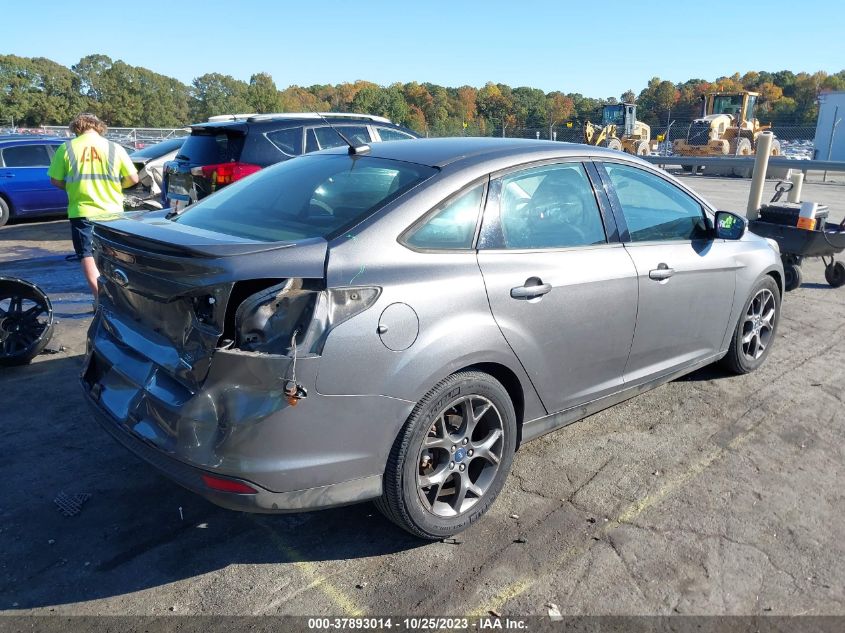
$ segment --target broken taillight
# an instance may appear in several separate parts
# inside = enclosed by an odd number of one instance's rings
[[[310,288],[306,280],[293,278],[254,294],[244,300],[235,312],[235,347],[242,350],[278,354],[290,354],[292,336],[296,333],[296,341],[302,353],[320,353],[326,337],[330,330],[372,306],[380,295],[381,289],[377,287],[349,287],[329,289]]]

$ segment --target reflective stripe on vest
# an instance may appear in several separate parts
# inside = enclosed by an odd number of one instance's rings
[[[65,143],[66,154],[68,158],[69,166],[69,170],[65,180],[66,183],[72,183],[84,180],[102,180],[120,183],[120,176],[115,172],[116,144],[108,140],[108,155],[106,167],[106,173],[100,174],[84,174],[80,173],[80,166],[70,140]]]

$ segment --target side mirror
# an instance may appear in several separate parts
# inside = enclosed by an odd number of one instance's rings
[[[744,235],[747,225],[747,221],[742,217],[730,212],[724,211],[717,211],[715,218],[715,239],[738,240]]]

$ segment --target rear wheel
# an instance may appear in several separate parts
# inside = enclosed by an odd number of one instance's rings
[[[502,385],[488,374],[474,371],[453,374],[433,388],[416,406],[394,443],[383,478],[384,495],[375,503],[381,512],[400,527],[421,538],[436,540],[455,534],[467,528],[487,511],[497,497],[510,470],[516,445],[516,417],[509,395]]]
[[[0,227],[4,226],[9,221],[10,217],[10,211],[8,203],[0,196]]]
[[[729,350],[724,360],[728,368],[738,374],[748,373],[755,370],[764,362],[770,351],[776,334],[780,309],[780,295],[777,284],[773,278],[766,276],[756,284],[735,329]]]
[[[648,155],[650,150],[648,142],[644,141],[640,141],[636,146],[636,154],[641,156]]]
[[[779,140],[775,139],[772,142],[770,153],[771,156],[780,156],[781,152],[781,146]]]
[[[845,263],[841,262],[835,262],[825,268],[825,278],[829,285],[835,288],[845,285]]]

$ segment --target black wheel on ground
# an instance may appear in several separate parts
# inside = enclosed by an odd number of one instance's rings
[[[825,268],[825,279],[831,287],[837,288],[845,285],[845,263],[838,261],[840,262],[835,262]]]
[[[54,326],[52,305],[48,298],[35,284],[19,279],[7,277],[0,279],[0,366],[22,365],[28,363],[44,349],[52,337]]]
[[[440,382],[418,403],[395,440],[383,475],[383,496],[375,502],[381,512],[400,527],[421,538],[435,540],[450,536],[467,528],[487,511],[499,494],[510,470],[516,445],[516,416],[508,393],[500,383],[488,374],[476,371],[457,372]]]
[[[682,167],[682,171],[686,173],[691,173],[693,170],[693,166],[689,165],[683,165]]]
[[[723,361],[727,368],[738,374],[744,374],[755,370],[764,362],[770,351],[776,335],[779,319],[781,300],[777,282],[768,275],[757,282],[751,292],[736,326],[728,352]]]
[[[802,272],[800,266],[792,264],[788,264],[784,266],[784,273],[785,277],[784,284],[784,291],[789,292],[795,290],[802,284]]]
[[[11,216],[9,206],[7,202],[0,196],[0,227],[4,226],[9,220]]]

